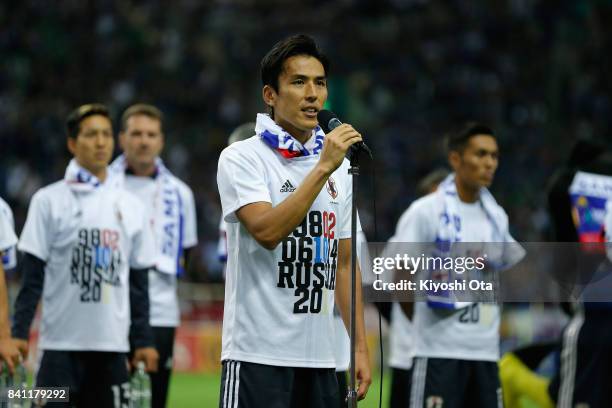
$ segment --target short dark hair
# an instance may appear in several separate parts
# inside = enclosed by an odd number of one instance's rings
[[[433,187],[437,187],[450,173],[446,168],[437,168],[429,173],[420,180],[417,184],[417,189],[416,189],[418,196],[423,196],[429,194]]]
[[[267,85],[271,86],[274,90],[278,91],[278,79],[283,69],[285,60],[293,56],[300,55],[306,55],[311,56],[319,60],[324,67],[325,75],[328,76],[330,67],[330,63],[327,57],[318,46],[313,38],[304,34],[298,34],[286,38],[276,43],[268,53],[263,58],[261,62],[261,78],[263,86]]]
[[[248,122],[242,124],[235,129],[230,135],[228,139],[228,146],[235,142],[245,140],[255,135],[255,122]]]
[[[448,134],[445,138],[445,147],[448,153],[453,152],[457,152],[462,153],[471,138],[478,135],[487,135],[496,138],[494,131],[489,126],[476,122],[472,121],[465,123],[457,130]]]
[[[67,137],[76,139],[80,131],[80,125],[82,121],[88,117],[95,115],[101,115],[111,120],[109,110],[104,104],[97,103],[88,104],[82,105],[72,111],[68,116],[65,123]]]
[[[123,113],[121,119],[121,130],[124,131],[127,129],[127,123],[128,119],[132,116],[139,115],[144,115],[149,117],[155,119],[159,120],[160,124],[163,125],[163,114],[159,108],[149,104],[139,103],[129,106]]]

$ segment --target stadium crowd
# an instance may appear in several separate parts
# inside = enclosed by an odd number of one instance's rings
[[[21,231],[31,195],[42,186],[61,178],[68,158],[62,124],[72,107],[94,101],[108,104],[117,124],[121,111],[137,100],[155,104],[165,113],[168,132],[164,158],[174,173],[192,186],[197,203],[200,243],[189,276],[196,281],[220,280],[222,272],[215,253],[220,206],[215,179],[217,160],[231,130],[264,110],[258,78],[258,62],[270,45],[288,33],[304,31],[313,34],[331,57],[330,106],[343,119],[361,130],[376,155],[378,236],[380,242],[388,239],[402,210],[415,198],[414,183],[431,169],[446,162],[440,145],[444,132],[461,121],[473,118],[496,127],[503,156],[493,191],[513,221],[513,235],[520,241],[537,241],[550,236],[544,188],[555,167],[565,160],[571,141],[580,136],[606,136],[611,114],[609,63],[606,55],[612,36],[606,22],[612,12],[611,0],[507,0],[492,6],[488,1],[405,0],[282,1],[221,0],[208,2],[181,0],[170,7],[163,1],[67,1],[54,8],[39,0],[1,3],[0,8],[0,150],[0,196],[6,198],[15,213],[17,232]],[[365,231],[372,231],[373,209],[368,183],[363,182],[361,216]]]

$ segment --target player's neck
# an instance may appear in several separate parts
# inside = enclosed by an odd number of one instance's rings
[[[149,177],[153,176],[156,172],[156,166],[154,162],[150,163],[142,164],[129,163],[128,161],[128,166],[131,171],[135,176],[144,177]]]
[[[94,171],[95,170],[87,169],[92,175],[93,175],[101,182],[103,183],[106,179],[107,175],[107,171],[106,167],[102,169]]]
[[[290,123],[286,121],[278,120],[275,119],[276,123],[288,133],[295,139],[303,145],[311,138],[312,134],[312,129],[308,130],[301,130],[294,126]]]
[[[456,178],[455,181],[458,196],[461,201],[465,203],[474,203],[478,201],[480,194],[480,189],[469,186],[462,182]]]
[[[305,145],[312,135],[312,133],[310,132],[293,132],[292,135],[295,139],[299,141],[302,145]]]

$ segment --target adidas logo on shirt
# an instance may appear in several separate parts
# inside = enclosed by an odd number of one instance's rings
[[[280,190],[281,193],[294,192],[296,189],[288,179],[282,186]]]

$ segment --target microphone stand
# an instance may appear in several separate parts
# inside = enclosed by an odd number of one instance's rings
[[[356,270],[357,254],[356,250],[357,244],[357,210],[356,206],[357,188],[357,184],[356,179],[359,174],[359,149],[351,149],[350,162],[350,166],[348,172],[352,177],[352,203],[351,226],[351,296],[350,331],[349,335],[350,339],[350,360],[349,387],[346,399],[348,404],[348,408],[357,408],[356,374],[355,371],[355,343],[356,309]]]

